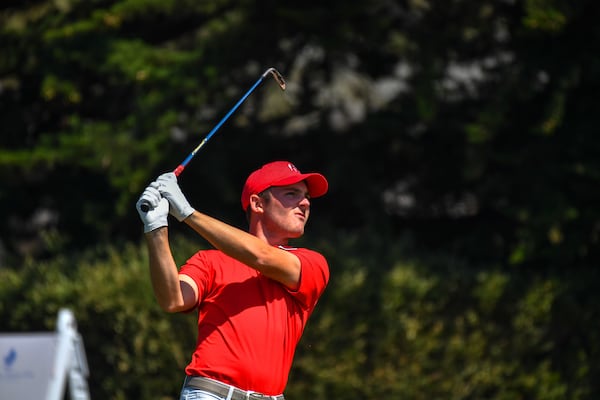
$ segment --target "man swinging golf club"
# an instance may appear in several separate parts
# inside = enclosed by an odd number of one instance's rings
[[[289,161],[274,161],[249,174],[240,197],[242,208],[247,214],[250,229],[246,232],[195,210],[186,199],[179,187],[174,172],[162,174],[144,190],[136,205],[143,224],[148,251],[152,285],[159,305],[167,312],[184,312],[196,309],[198,313],[198,334],[196,347],[187,366],[180,399],[216,400],[271,399],[282,400],[297,343],[310,316],[329,279],[328,263],[321,254],[309,249],[290,247],[288,241],[302,236],[310,213],[310,199],[324,195],[328,189],[327,179],[319,173],[302,173]],[[168,237],[167,217],[169,213],[192,228],[216,249],[198,251],[178,270],[171,252]],[[142,210],[141,205],[149,205],[149,211]]]

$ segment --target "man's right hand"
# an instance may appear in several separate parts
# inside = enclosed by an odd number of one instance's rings
[[[144,191],[136,203],[136,208],[141,219],[144,225],[144,233],[146,233],[164,226],[168,226],[169,202],[163,197],[162,197],[158,189],[159,185],[157,182],[152,182]],[[146,212],[141,209],[142,204],[150,205],[150,209]]]

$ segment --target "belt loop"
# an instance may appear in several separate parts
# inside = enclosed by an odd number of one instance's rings
[[[229,384],[228,396],[227,394],[226,400],[231,400],[232,396],[234,392],[234,387],[230,385]]]

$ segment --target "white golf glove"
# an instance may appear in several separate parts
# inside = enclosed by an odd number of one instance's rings
[[[160,194],[166,198],[170,205],[170,212],[177,220],[182,221],[189,216],[195,211],[191,206],[185,197],[177,183],[177,176],[172,172],[166,173],[159,176],[156,182],[158,182]]]
[[[158,189],[159,185],[157,182],[152,182],[143,192],[136,204],[136,208],[144,225],[144,233],[146,233],[161,227],[168,226],[169,202],[163,197],[162,197]],[[148,205],[150,209],[146,212],[141,210],[142,203]]]

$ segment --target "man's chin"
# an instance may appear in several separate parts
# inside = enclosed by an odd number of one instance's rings
[[[290,234],[289,238],[292,239],[296,239],[304,235],[304,229],[302,229],[300,230],[290,232]]]

